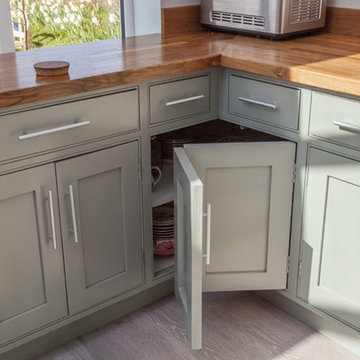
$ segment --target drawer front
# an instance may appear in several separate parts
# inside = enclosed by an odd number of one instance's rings
[[[77,101],[60,105],[56,105],[15,114],[0,116],[0,122],[2,130],[0,134],[0,161],[54,149],[99,138],[137,130],[139,128],[138,89]]]
[[[356,148],[360,148],[360,102],[322,93],[313,92],[312,101],[310,127],[310,135],[321,138],[331,142]]]
[[[249,79],[240,77],[235,75],[230,75],[229,92],[229,112],[236,115],[240,115],[283,128],[294,131],[298,129],[299,108],[300,98],[300,90]]]
[[[192,116],[210,112],[210,74],[201,76],[162,84],[150,85],[150,123],[155,124],[188,116]]]

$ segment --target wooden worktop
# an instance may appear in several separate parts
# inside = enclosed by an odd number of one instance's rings
[[[273,41],[229,34],[201,31],[190,33],[165,36],[153,35],[52,48],[0,55],[0,108],[60,97],[114,86],[133,83],[203,69],[220,65],[236,69],[353,95],[360,96],[360,39],[356,37],[327,33],[297,38],[285,41]],[[43,80],[36,78],[33,63],[47,60],[62,60],[71,62],[69,76]]]

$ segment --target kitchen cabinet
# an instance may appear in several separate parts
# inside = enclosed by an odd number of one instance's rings
[[[201,348],[201,291],[216,291],[282,289],[286,287],[294,170],[296,144],[271,135],[248,129],[226,121],[215,120],[158,135],[156,139],[162,146],[162,153],[168,157],[174,145],[175,156],[174,165],[173,197],[175,201],[176,291],[183,302],[188,317],[195,316],[196,320],[187,320],[193,349]],[[159,202],[159,194],[167,184],[167,178],[163,179],[153,188],[153,197]],[[167,201],[171,200],[164,191],[164,197]],[[167,157],[164,165],[169,166]],[[206,260],[202,260],[206,253]]]
[[[70,315],[125,292],[142,284],[144,280],[143,267],[143,254],[141,224],[139,161],[138,141],[134,141],[129,143],[92,153],[58,162],[56,164],[59,191],[61,226],[64,244],[64,253]]]
[[[0,343],[4,344],[26,333],[67,316],[67,308],[60,227],[59,222],[56,179],[53,163],[7,175],[0,176],[0,332]]]
[[[311,104],[311,90],[300,89],[295,85],[230,70],[223,70],[220,77],[217,69],[141,83],[124,91],[114,90],[105,96],[94,94],[81,105],[83,100],[58,104],[60,113],[70,114],[76,110],[80,115],[63,124],[90,121],[96,128],[89,124],[66,131],[9,143],[6,158],[16,165],[24,157],[35,168],[0,176],[2,180],[45,168],[50,169],[53,186],[44,186],[33,192],[39,197],[49,196],[48,189],[52,190],[54,211],[51,217],[48,199],[36,207],[37,234],[33,229],[33,237],[54,256],[52,229],[56,235],[58,260],[47,261],[43,249],[32,265],[40,259],[42,271],[54,277],[43,287],[52,286],[57,294],[52,310],[34,320],[27,320],[32,311],[44,311],[52,306],[49,289],[46,306],[35,307],[29,300],[30,311],[20,302],[12,309],[5,311],[0,326],[8,342],[41,328],[51,331],[54,320],[60,325],[82,316],[123,298],[122,294],[133,294],[160,284],[172,277],[175,263],[176,292],[184,307],[191,346],[196,349],[201,347],[202,292],[217,291],[286,289],[288,280],[291,285],[286,294],[292,301],[304,306],[305,302],[354,327],[360,327],[352,315],[357,311],[359,295],[351,284],[342,284],[333,268],[335,253],[348,259],[348,263],[340,262],[342,278],[359,272],[355,236],[358,231],[355,219],[357,207],[357,186],[355,160],[313,148],[310,153],[303,241],[301,249],[301,275],[296,285],[297,250],[300,240],[295,230],[302,214],[301,173],[305,163],[307,142],[328,142],[327,146],[345,145],[348,151],[356,151],[354,134],[346,134],[336,143],[333,136],[324,136],[311,118],[328,107],[318,107],[316,95]],[[153,212],[161,206],[175,207],[176,256],[153,257]],[[151,164],[150,143],[153,138],[185,139],[181,131],[186,131],[195,138],[176,150],[176,158],[163,164],[161,181],[151,185]],[[56,107],[42,107],[41,123],[24,128],[24,121],[40,109],[4,114],[3,121],[12,125],[8,136],[26,135],[62,124],[50,110]],[[6,214],[17,197],[12,195],[10,181],[4,192],[3,219],[11,218],[13,222],[3,221],[6,233],[15,234],[1,246],[14,249],[12,238],[19,238],[16,216]],[[334,218],[342,223],[339,228],[352,234],[344,240],[347,249],[334,246],[337,232]],[[328,248],[322,249],[323,238],[312,233],[323,228],[330,234]],[[322,213],[325,218],[314,212],[325,200],[336,204]],[[354,212],[350,214],[341,210],[347,197]],[[324,276],[329,290],[315,284],[318,276]],[[40,175],[30,183],[35,189],[47,176]],[[124,123],[119,115],[119,101],[126,110]],[[0,273],[15,272],[9,263],[3,262],[0,267],[11,267]],[[8,305],[15,288],[11,288],[3,303]],[[324,170],[321,181],[314,175],[319,168]],[[352,310],[347,314],[338,310],[346,306]],[[332,180],[325,186],[325,171]],[[31,293],[40,297],[37,284]],[[247,139],[247,132],[252,132],[256,140]],[[5,284],[9,277],[0,274],[0,278]],[[207,139],[198,142],[197,135],[204,135]],[[323,271],[316,273],[318,264],[323,264]],[[289,244],[293,253],[289,265]],[[299,176],[294,174],[296,167],[301,170]],[[101,116],[103,108],[107,109],[103,120]],[[15,125],[17,117],[21,119],[20,126]],[[38,166],[40,159],[48,165]],[[58,266],[57,270],[46,270],[52,266]]]
[[[295,144],[288,142],[260,143],[206,144],[187,145],[183,148],[175,149],[175,182],[176,194],[176,290],[185,310],[188,333],[192,349],[201,349],[201,292],[211,291],[282,289],[286,287],[287,262],[291,213]],[[206,213],[206,225],[203,224],[203,213]]]
[[[144,280],[143,267],[143,251],[141,227],[139,160],[138,142],[134,141],[122,145],[46,165],[33,168],[0,177],[0,224],[1,228],[0,275],[0,336],[2,344],[57,320],[70,315],[124,293],[142,284]],[[65,264],[66,282],[64,274],[63,247]]]
[[[359,239],[360,227],[359,217],[360,209],[360,162],[355,160],[311,147],[308,164],[308,178],[307,182],[300,268],[298,287],[298,296],[319,309],[345,322],[351,326],[360,329],[360,288],[356,280],[360,273],[360,243]]]

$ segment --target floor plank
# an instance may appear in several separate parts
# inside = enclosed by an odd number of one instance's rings
[[[254,294],[250,292],[237,292],[225,293],[204,293],[203,310],[203,349],[199,351],[190,351],[184,327],[182,310],[173,296],[169,296],[134,313],[128,315],[106,326],[81,337],[56,349],[49,353],[37,358],[37,360],[193,360],[300,360],[304,359],[319,360],[359,360],[360,358],[345,349]]]

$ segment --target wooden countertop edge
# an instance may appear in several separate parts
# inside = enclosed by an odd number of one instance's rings
[[[254,56],[250,58],[248,53],[232,53],[237,45],[236,41],[232,50],[231,46],[232,37],[215,36],[214,41],[214,46],[208,41],[204,46],[205,52],[192,56],[183,56],[177,47],[175,53],[179,52],[179,56],[174,56],[166,62],[159,58],[151,64],[122,70],[114,71],[109,67],[110,72],[82,77],[81,72],[74,78],[65,78],[56,78],[50,81],[40,82],[34,85],[17,89],[3,91],[0,95],[0,109],[68,96],[96,90],[137,83],[150,80],[202,70],[218,66],[222,66],[251,73],[292,82],[298,84],[341,93],[354,96],[360,96],[360,83],[358,75],[352,78],[350,72],[335,72],[330,69],[322,68],[320,64],[323,59],[327,60],[326,52],[319,51],[317,55],[325,55],[320,62],[314,61],[314,66],[290,58],[291,62],[282,66],[281,57],[277,57],[276,48],[272,43],[266,43],[268,53],[267,58]],[[344,54],[344,49],[340,47],[339,54],[335,53],[328,58],[331,60],[343,57],[357,58],[357,56]],[[252,47],[249,38],[244,38],[244,51]],[[204,35],[205,40],[211,40],[211,36],[204,32],[195,33],[195,35]],[[262,45],[258,39],[253,49],[260,51]],[[279,43],[281,52],[286,52],[288,48],[284,43]],[[136,48],[131,49],[123,54],[129,57],[133,55]],[[334,40],[335,45],[344,41],[344,36]],[[186,41],[191,44],[192,34]],[[309,44],[307,40],[305,48],[309,50]],[[297,39],[294,43],[295,50],[298,44]],[[173,39],[178,42],[181,35]],[[329,40],[326,35],[324,39],[323,43]],[[350,36],[350,43],[354,46]],[[357,44],[354,51],[358,51]],[[188,47],[184,51],[191,51]],[[153,48],[159,48],[157,44]]]
[[[354,96],[360,96],[360,81],[318,71],[306,69],[299,67],[280,67],[275,65],[263,63],[250,62],[246,59],[242,59],[234,58],[230,56],[222,55],[220,65],[226,67],[247,72],[287,81],[324,90],[327,90]]]
[[[145,67],[122,71],[75,79],[68,79],[61,81],[57,79],[49,83],[36,86],[8,91],[0,94],[0,108],[6,108],[12,106],[23,105],[38,101],[50,100],[56,98],[78,94],[86,92],[135,83],[157,79],[166,76],[176,75],[212,68],[220,65],[221,54],[203,56],[198,58],[159,64]]]

